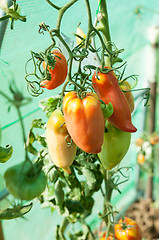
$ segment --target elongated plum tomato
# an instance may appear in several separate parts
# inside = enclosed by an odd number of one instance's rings
[[[140,240],[142,239],[142,235],[141,230],[137,223],[133,220],[131,218],[125,217],[124,220],[120,219],[120,221],[114,226],[115,236],[118,240]]]
[[[108,73],[95,72],[92,77],[92,79],[93,87],[99,98],[106,104],[110,102],[112,103],[114,111],[112,115],[108,118],[108,121],[117,128],[123,131],[130,132],[136,132],[137,130],[131,121],[131,114],[128,102],[125,97],[120,88],[116,77],[114,72],[113,71],[109,71]]]
[[[101,162],[103,166],[106,170],[109,170],[116,166],[122,160],[126,154],[129,148],[131,139],[131,133],[129,132],[125,132],[118,129],[111,124],[107,121],[106,122],[106,127],[108,131],[109,132],[104,133],[104,141],[103,143],[101,152],[98,155]]]
[[[42,88],[46,88],[50,90],[54,89],[62,84],[65,80],[67,76],[67,63],[66,59],[62,53],[59,50],[55,49],[57,50],[53,50],[52,53],[54,56],[55,62],[55,66],[52,70],[50,66],[47,67],[48,70],[51,75],[51,80],[45,80],[40,83],[40,85]],[[44,61],[43,64],[44,70],[46,65],[46,64]]]
[[[96,94],[91,92],[87,93],[83,99],[78,98],[76,93],[77,92],[73,91],[66,94],[63,100],[63,108],[64,116],[67,128],[69,133],[76,145],[84,151],[88,153],[98,153],[101,151],[101,147],[103,143],[105,125],[104,120],[104,116],[102,111],[100,102]]]
[[[74,160],[76,153],[77,147],[73,141],[71,139],[67,130],[64,117],[61,111],[62,110],[56,109],[51,115],[48,121],[46,129],[46,140],[49,152],[52,160],[57,167],[63,168],[66,173],[70,174],[71,172],[70,167]]]
[[[131,91],[131,87],[129,83],[127,81],[123,81],[123,82],[120,86],[120,88],[123,92],[128,102],[130,108],[131,114],[133,112],[134,108],[134,97]]]

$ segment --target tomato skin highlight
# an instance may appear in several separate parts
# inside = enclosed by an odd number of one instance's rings
[[[69,174],[71,173],[70,167],[72,164],[76,155],[76,153],[77,147],[73,141],[69,147],[66,143],[71,141],[71,139],[67,130],[64,117],[61,111],[62,110],[56,109],[51,115],[47,123],[46,132],[46,140],[49,152],[52,160],[57,167],[63,168],[63,170]]]
[[[120,221],[114,226],[115,236],[118,240],[140,240],[142,239],[142,235],[141,230],[137,223],[133,220],[131,218],[125,217],[124,220],[120,219]]]
[[[106,123],[106,127],[108,130],[108,132],[104,133],[104,141],[102,147],[102,149],[100,153],[98,153],[99,158],[103,166],[106,170],[110,170],[116,166],[122,160],[126,154],[129,148],[131,139],[131,133],[122,131],[116,128],[107,121]]]
[[[130,108],[131,114],[134,110],[134,97],[131,91],[131,87],[129,83],[126,81],[125,81],[120,85],[120,89],[124,92],[123,93],[125,96],[128,102]]]
[[[77,97],[77,92],[73,91],[66,94],[63,100],[63,108],[64,116],[67,128],[69,133],[76,145],[84,151],[88,153],[97,153],[101,151],[101,147],[103,143],[105,125],[103,112],[102,111],[100,102],[96,94],[91,92],[87,93],[85,97],[81,99]]]
[[[117,128],[123,131],[130,132],[135,132],[137,131],[136,127],[132,124],[131,119],[131,114],[129,106],[127,101],[118,84],[118,82],[114,72],[110,71],[111,72],[105,73],[95,72],[92,77],[92,79],[93,87],[99,98],[106,104],[110,102],[112,103],[114,111],[112,115],[108,118],[108,121]]]
[[[54,69],[52,69],[48,66],[47,68],[49,72],[51,75],[51,80],[45,80],[40,83],[40,85],[42,88],[46,88],[50,90],[52,90],[56,88],[62,84],[65,80],[67,76],[67,63],[66,59],[62,53],[58,50],[56,49],[52,51],[52,53],[54,56],[56,63],[55,61],[55,65]],[[43,64],[44,70],[46,65],[46,64],[44,61]]]

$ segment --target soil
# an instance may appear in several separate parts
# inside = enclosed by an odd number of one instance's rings
[[[139,225],[141,229],[143,238],[148,239],[146,240],[159,239],[159,208],[155,208],[152,201],[148,199],[140,199],[131,205],[129,209],[126,211],[125,216],[129,217],[135,220]]]

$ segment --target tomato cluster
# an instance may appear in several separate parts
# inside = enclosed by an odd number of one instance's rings
[[[76,156],[77,147],[87,153],[98,154],[99,159],[106,170],[109,170],[115,167],[123,158],[128,151],[131,139],[131,132],[135,132],[137,130],[131,121],[131,113],[134,108],[134,100],[129,83],[124,81],[119,84],[115,74],[112,69],[105,67],[103,72],[101,69],[93,74],[92,79],[92,91],[88,93],[87,89],[78,91],[78,87],[74,88],[74,90],[66,93],[63,97],[62,106],[53,111],[47,123],[46,130],[46,141],[49,153],[53,162],[57,167],[62,168],[66,173],[70,174],[71,172],[70,168]],[[14,166],[6,171],[5,176],[6,185],[13,196],[22,200],[30,200],[39,195],[44,191],[46,184],[46,177],[41,169],[38,173],[35,167],[29,165],[29,161],[25,163],[15,166]],[[64,82],[67,76],[67,62],[63,54],[58,50],[53,50],[51,54],[54,56],[55,63],[53,67],[49,66],[49,62],[43,62],[44,69],[49,72],[51,79],[42,81],[41,83],[41,87],[51,90],[56,88]],[[34,193],[33,188],[37,188]],[[36,172],[33,174],[33,168]],[[19,184],[19,175],[21,179]],[[104,103],[104,108],[102,107]]]
[[[137,130],[131,121],[131,113],[134,109],[134,98],[131,92],[131,87],[127,81],[120,82],[120,85],[115,74],[109,67],[105,67],[103,72],[100,70],[92,75],[92,86],[95,92],[79,91],[70,91],[63,96],[62,110],[56,110],[52,114],[48,122],[46,130],[46,138],[49,151],[51,158],[55,165],[64,169],[67,173],[71,173],[70,167],[75,157],[77,147],[87,153],[98,154],[99,158],[105,169],[109,170],[116,166],[123,158],[127,152],[129,148],[131,137],[131,132],[135,132]],[[64,62],[62,57],[59,58],[55,64],[55,68],[51,71],[48,67],[52,77],[50,81],[47,80],[47,84],[45,87],[50,86],[54,86],[54,87],[48,87],[49,89],[53,89],[55,86],[55,82],[59,86],[59,77],[56,70],[60,61]],[[105,106],[112,106],[113,110],[111,114],[106,114],[106,119],[101,106],[101,102],[105,104]],[[61,83],[63,82],[67,74],[67,66],[64,67],[63,76]]]

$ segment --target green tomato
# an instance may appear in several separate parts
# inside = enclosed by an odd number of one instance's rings
[[[113,126],[107,121],[106,123],[106,127],[108,131],[105,133],[104,134],[104,141],[103,143],[101,152],[98,155],[101,162],[106,170],[110,170],[116,166],[122,160],[126,154],[129,148],[131,139],[131,133],[129,132],[125,132],[118,129]]]
[[[4,173],[4,178],[6,186],[10,194],[12,194],[15,198],[29,201],[36,197],[40,196],[41,194],[45,189],[47,181],[47,178],[42,170],[40,170],[34,165],[28,161],[26,161],[19,164],[13,166],[6,170],[5,175]]]
[[[0,146],[0,162],[3,163],[4,163],[9,160],[12,155],[13,151],[13,147],[12,146],[8,144],[9,145],[7,145],[4,147]]]

